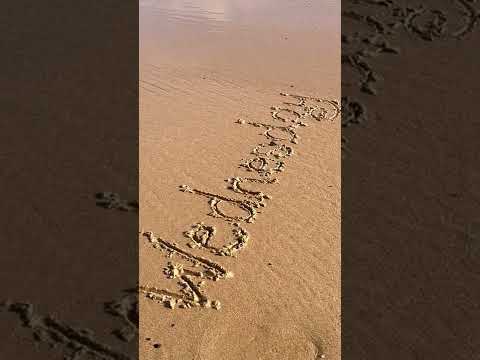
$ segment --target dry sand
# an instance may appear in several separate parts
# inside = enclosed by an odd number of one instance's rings
[[[307,99],[302,106],[284,105],[284,101],[300,103],[303,99],[279,95],[284,92],[333,101],[340,100],[340,1],[235,1],[140,1],[140,228],[146,233],[139,236],[140,256],[140,285],[145,292],[140,296],[140,359],[317,359],[340,359],[340,118],[335,111],[336,103]],[[299,112],[278,111],[271,107],[287,108]],[[317,108],[309,115],[308,105]]]

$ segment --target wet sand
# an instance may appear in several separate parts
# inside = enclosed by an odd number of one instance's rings
[[[342,3],[342,53],[347,60],[342,66],[342,96],[350,98],[351,111],[348,117],[345,105],[343,115],[345,143],[342,186],[343,210],[347,215],[342,220],[342,296],[345,304],[342,314],[343,357],[349,358],[402,359],[475,358],[480,350],[479,342],[471,334],[478,333],[478,289],[470,284],[478,282],[478,215],[480,202],[478,160],[478,110],[475,104],[480,85],[477,79],[479,55],[471,51],[480,40],[479,16],[480,1],[401,0],[360,2],[352,0]]]
[[[140,314],[139,344],[141,359],[293,359],[340,359],[340,123],[336,102],[340,99],[340,4],[333,1],[310,2],[238,1],[198,1],[194,4],[184,1],[140,1],[140,237]],[[279,93],[299,94],[310,98],[283,96]]]
[[[2,246],[0,253],[0,359],[32,360],[83,359],[138,359],[135,313],[136,293],[126,293],[125,289],[134,289],[138,280],[137,212],[97,207],[95,194],[99,192],[118,192],[122,201],[135,202],[138,195],[138,112],[137,103],[138,69],[137,4],[127,3],[113,10],[107,3],[70,3],[50,2],[53,11],[45,12],[43,4],[31,3],[28,7],[12,2],[2,14],[1,23],[7,28],[2,45],[2,53],[11,52],[11,56],[1,58],[1,67],[5,75],[1,84],[3,94],[0,120],[2,212],[0,223]],[[131,322],[120,315],[126,307]],[[121,305],[119,309],[105,306],[106,302]]]

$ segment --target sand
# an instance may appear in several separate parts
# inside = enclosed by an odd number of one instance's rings
[[[138,194],[138,110],[137,106],[138,70],[137,3],[125,2],[113,9],[110,3],[67,3],[54,0],[47,12],[42,3],[10,3],[3,13],[1,22],[5,28],[1,51],[12,55],[2,57],[2,115],[0,120],[2,212],[0,228],[2,243],[0,254],[0,359],[30,360],[91,359],[138,359],[138,351],[134,312],[137,293],[126,293],[125,289],[134,289],[138,280],[138,260],[137,251],[138,213],[104,208],[112,199],[111,205],[134,209]],[[106,307],[105,302],[126,305],[133,324],[126,324],[120,308]],[[96,198],[95,193],[119,195]]]
[[[140,265],[140,317],[139,344],[141,359],[340,359],[340,120],[338,105],[340,98],[340,4],[335,1],[233,1],[229,2],[209,1],[140,1],[140,226],[139,243]]]
[[[478,234],[475,230],[479,212],[478,161],[478,110],[476,105],[478,90],[478,52],[472,52],[480,38],[479,23],[480,1],[417,1],[413,0],[361,1],[350,0],[342,3],[342,54],[347,61],[342,64],[342,97],[349,97],[349,117],[345,107],[342,119],[346,126],[342,132],[346,139],[342,172],[342,211],[349,215],[342,218],[342,324],[343,354],[344,358],[405,359],[473,359],[479,352],[479,341],[470,335],[478,332],[478,289],[470,284],[478,282]],[[383,43],[397,51],[382,52]],[[366,77],[368,67],[374,76]],[[365,63],[363,68],[351,65]]]

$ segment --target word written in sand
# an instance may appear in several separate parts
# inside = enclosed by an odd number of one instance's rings
[[[358,84],[362,92],[372,95],[377,95],[377,90],[373,85],[382,77],[374,70],[373,59],[385,55],[399,55],[402,50],[397,46],[392,44],[401,34],[408,34],[414,38],[430,42],[438,40],[459,40],[464,38],[474,31],[480,20],[480,8],[474,6],[478,0],[454,0],[445,8],[428,8],[423,5],[416,6],[406,5],[399,1],[389,0],[348,0],[345,4],[342,14],[344,21],[342,28],[342,64],[346,71],[353,70],[359,77]],[[348,34],[346,29],[353,30]],[[369,14],[364,14],[365,10]],[[343,84],[348,86],[353,84]]]
[[[140,292],[145,294],[148,299],[162,303],[170,309],[195,307],[221,309],[221,302],[217,299],[210,299],[206,292],[206,283],[232,278],[233,274],[217,261],[211,260],[210,255],[226,258],[235,258],[248,244],[250,237],[246,227],[256,221],[272,196],[251,186],[268,186],[278,183],[278,175],[286,170],[287,162],[295,153],[293,146],[297,145],[300,140],[299,130],[309,127],[310,122],[333,121],[340,115],[341,107],[339,101],[282,93],[280,94],[289,101],[285,101],[279,106],[271,107],[271,123],[237,120],[237,124],[250,126],[261,129],[260,135],[265,138],[264,142],[253,147],[249,157],[242,159],[238,167],[250,176],[234,176],[225,180],[228,184],[227,189],[232,192],[232,196],[227,196],[185,185],[178,186],[180,191],[206,200],[210,209],[209,216],[225,222],[230,231],[231,238],[219,241],[216,226],[202,222],[197,222],[183,232],[184,237],[187,242],[185,247],[156,235],[151,231],[140,232],[155,249],[165,254],[169,261],[164,269],[164,276],[177,282],[178,290],[162,289],[146,284],[139,287]],[[209,255],[198,255],[203,252]]]
[[[374,97],[380,94],[380,82],[384,79],[378,67],[392,56],[399,56],[403,53],[408,53],[403,47],[409,44],[416,46],[421,42],[456,42],[467,39],[478,27],[480,20],[480,2],[476,0],[454,0],[446,2],[431,2],[433,6],[411,1],[389,0],[347,0],[342,3],[342,33],[341,37],[342,55],[341,59],[342,69],[342,91],[344,95],[342,99],[342,157],[351,151],[347,139],[353,128],[346,127],[353,124],[361,124],[364,120],[368,120],[366,113],[367,105],[374,101]],[[344,103],[349,103],[348,107],[343,106]]]
[[[23,326],[31,330],[35,342],[48,344],[51,348],[63,347],[64,360],[78,360],[83,359],[106,360],[133,360],[133,358],[124,351],[115,349],[113,347],[98,340],[93,331],[89,329],[85,329],[74,327],[60,320],[53,315],[41,315],[36,313],[32,304],[23,302],[16,302],[8,301],[0,303],[0,313],[2,310],[17,314]],[[119,300],[106,303],[104,309],[106,313],[120,319],[124,325],[122,328],[113,330],[112,333],[118,339],[136,346],[136,342],[131,341],[138,337],[138,294],[135,288],[127,291]],[[136,350],[132,348],[132,354]]]

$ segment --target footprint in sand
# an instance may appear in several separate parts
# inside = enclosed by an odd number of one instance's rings
[[[300,359],[305,360],[319,360],[326,359],[320,345],[316,345],[308,334],[300,327],[285,319],[276,319],[272,318],[266,319],[250,320],[248,324],[243,324],[244,319],[236,323],[217,324],[208,329],[201,337],[198,350],[199,358],[206,360],[228,359],[233,360],[253,359],[272,360]]]

